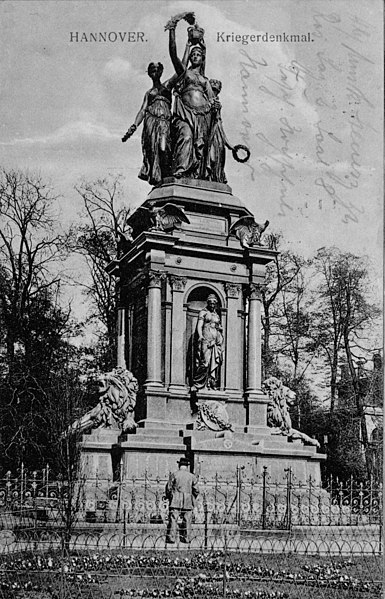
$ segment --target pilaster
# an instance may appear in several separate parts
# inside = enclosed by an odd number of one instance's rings
[[[146,387],[162,387],[161,375],[162,353],[162,336],[161,313],[161,285],[166,276],[164,272],[156,270],[149,270],[148,275],[148,301],[147,324],[147,372]]]
[[[267,426],[267,405],[270,399],[262,393],[261,386],[261,313],[262,292],[265,285],[258,282],[254,282],[249,285],[249,304],[248,315],[247,338],[247,370],[245,398],[247,407],[247,422],[248,426]]]
[[[184,291],[188,278],[175,275],[170,275],[169,280],[172,291],[171,347],[171,378],[170,391],[184,391],[186,386],[185,383],[185,351],[184,346],[185,316],[183,304],[184,296]]]
[[[263,285],[259,283],[251,283],[249,287],[249,300],[248,323],[247,350],[247,380],[246,393],[260,392],[261,388],[261,306]]]
[[[238,316],[238,311],[240,307],[241,284],[225,283],[224,287],[227,295],[227,316],[225,361],[226,365],[226,374],[225,389],[231,392],[241,392],[241,384],[242,354],[241,341],[242,337],[240,323]]]
[[[117,366],[125,369],[127,368],[125,355],[126,341],[126,309],[122,307],[119,307],[117,317]]]

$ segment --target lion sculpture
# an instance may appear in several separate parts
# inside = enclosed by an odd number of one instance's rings
[[[73,423],[67,430],[64,436],[75,433],[81,433],[91,429],[108,429],[121,431],[122,433],[133,432],[137,426],[134,420],[133,414],[136,403],[136,396],[138,389],[138,382],[131,372],[120,367],[118,367],[109,372],[103,374],[98,378],[99,394],[99,401],[95,407]]]
[[[271,434],[280,435],[284,435],[291,439],[301,439],[304,443],[318,447],[320,447],[319,442],[304,433],[292,428],[292,423],[288,408],[293,404],[296,398],[295,392],[291,390],[283,384],[281,380],[275,377],[270,377],[262,383],[262,390],[270,397],[270,402],[267,407],[267,425],[273,429]]]

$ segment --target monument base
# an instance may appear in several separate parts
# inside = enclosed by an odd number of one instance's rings
[[[316,453],[315,447],[277,435],[267,426],[270,397],[262,392],[261,367],[261,327],[262,291],[265,282],[267,265],[275,259],[277,253],[262,242],[261,236],[268,223],[258,225],[252,214],[226,184],[195,179],[170,177],[151,191],[141,208],[157,215],[156,226],[146,224],[142,212],[134,212],[129,219],[133,238],[120,257],[109,266],[108,271],[119,278],[119,304],[122,315],[122,331],[119,356],[138,379],[140,391],[135,409],[135,418],[142,419],[135,433],[123,436],[114,444],[112,453],[120,463],[120,478],[122,482],[149,476],[167,479],[180,457],[189,456],[194,472],[204,479],[213,480],[217,475],[233,480],[240,467],[251,481],[267,470],[272,479],[280,479],[288,468],[303,482],[311,476],[314,481],[320,481],[320,462],[326,457]],[[197,351],[196,339],[199,315],[210,308],[208,301],[214,302],[209,311],[216,315],[215,323],[222,334],[215,337],[219,349],[214,368],[203,389],[195,390],[194,381],[204,382],[196,377],[197,363],[206,365]],[[95,447],[95,455],[105,450]],[[215,384],[219,390],[208,389]]]
[[[193,471],[202,479],[213,480],[217,475],[223,479],[234,480],[238,467],[242,469],[247,479],[255,479],[262,474],[265,467],[272,481],[281,481],[289,467],[296,480],[305,483],[311,478],[315,485],[321,483],[320,464],[327,456],[317,453],[315,446],[306,445],[300,440],[290,441],[287,437],[273,434],[268,426],[236,427],[234,432],[228,431],[197,430],[197,421],[193,418],[188,425],[170,424],[164,421],[148,420],[141,422],[135,433],[121,436],[118,440],[117,434],[106,431],[85,435],[83,443],[83,461],[87,478],[113,479],[113,463],[120,464],[120,479],[124,481],[149,477],[167,480],[170,472],[175,471],[179,459],[186,456],[190,459]]]
[[[255,479],[262,474],[264,467],[267,467],[267,472],[271,479],[278,481],[284,477],[286,470],[290,468],[296,479],[305,483],[311,477],[316,484],[320,484],[321,480],[320,462],[327,457],[321,454],[317,454],[315,446],[306,446],[300,441],[289,442],[287,437],[272,435],[268,427],[260,427],[252,432],[238,432],[220,431],[216,433],[209,431],[192,431],[184,437],[185,442],[189,449],[188,453],[191,457],[194,465],[194,472],[201,477],[208,480],[212,479],[218,474],[223,478],[233,479],[237,468],[242,468],[245,477],[250,480]]]
[[[113,465],[113,448],[118,442],[120,430],[100,429],[95,430],[90,433],[83,435],[83,439],[81,445],[81,462],[80,466],[81,476],[91,480],[95,479],[108,480],[112,481],[114,468]]]

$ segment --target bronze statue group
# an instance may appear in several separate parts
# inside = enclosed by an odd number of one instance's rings
[[[204,39],[204,30],[197,25],[193,13],[181,13],[167,23],[166,28],[169,32],[169,54],[176,73],[162,84],[163,64],[151,62],[148,67],[148,74],[154,85],[146,92],[142,105],[132,125],[122,139],[123,143],[132,135],[143,121],[142,140],[143,164],[138,177],[155,186],[160,185],[166,177],[201,179],[223,183],[227,182],[224,170],[226,148],[232,150],[235,159],[242,162],[249,158],[249,150],[244,146],[231,146],[226,137],[221,120],[221,105],[218,98],[222,85],[220,81],[207,78],[205,74],[206,50]],[[179,58],[177,53],[175,31],[177,24],[183,18],[191,25],[188,29],[188,37],[183,58]],[[247,153],[245,158],[240,158],[239,149]]]

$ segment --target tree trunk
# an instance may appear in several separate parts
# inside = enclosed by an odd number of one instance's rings
[[[268,377],[270,373],[271,367],[270,339],[271,328],[269,311],[269,307],[264,303],[264,308],[263,329],[264,333],[263,346],[263,352],[262,375],[263,380]]]
[[[338,365],[338,356],[337,352],[334,352],[331,367],[331,377],[330,382],[331,392],[330,413],[333,414],[335,407],[335,403],[337,392],[337,387]]]
[[[363,446],[368,477],[372,476],[372,462],[369,447],[369,442],[363,403],[362,392],[360,386],[360,382],[357,375],[356,369],[355,369],[351,352],[348,333],[345,330],[344,335],[344,344],[351,377],[357,414],[360,420],[360,427],[362,444]]]

